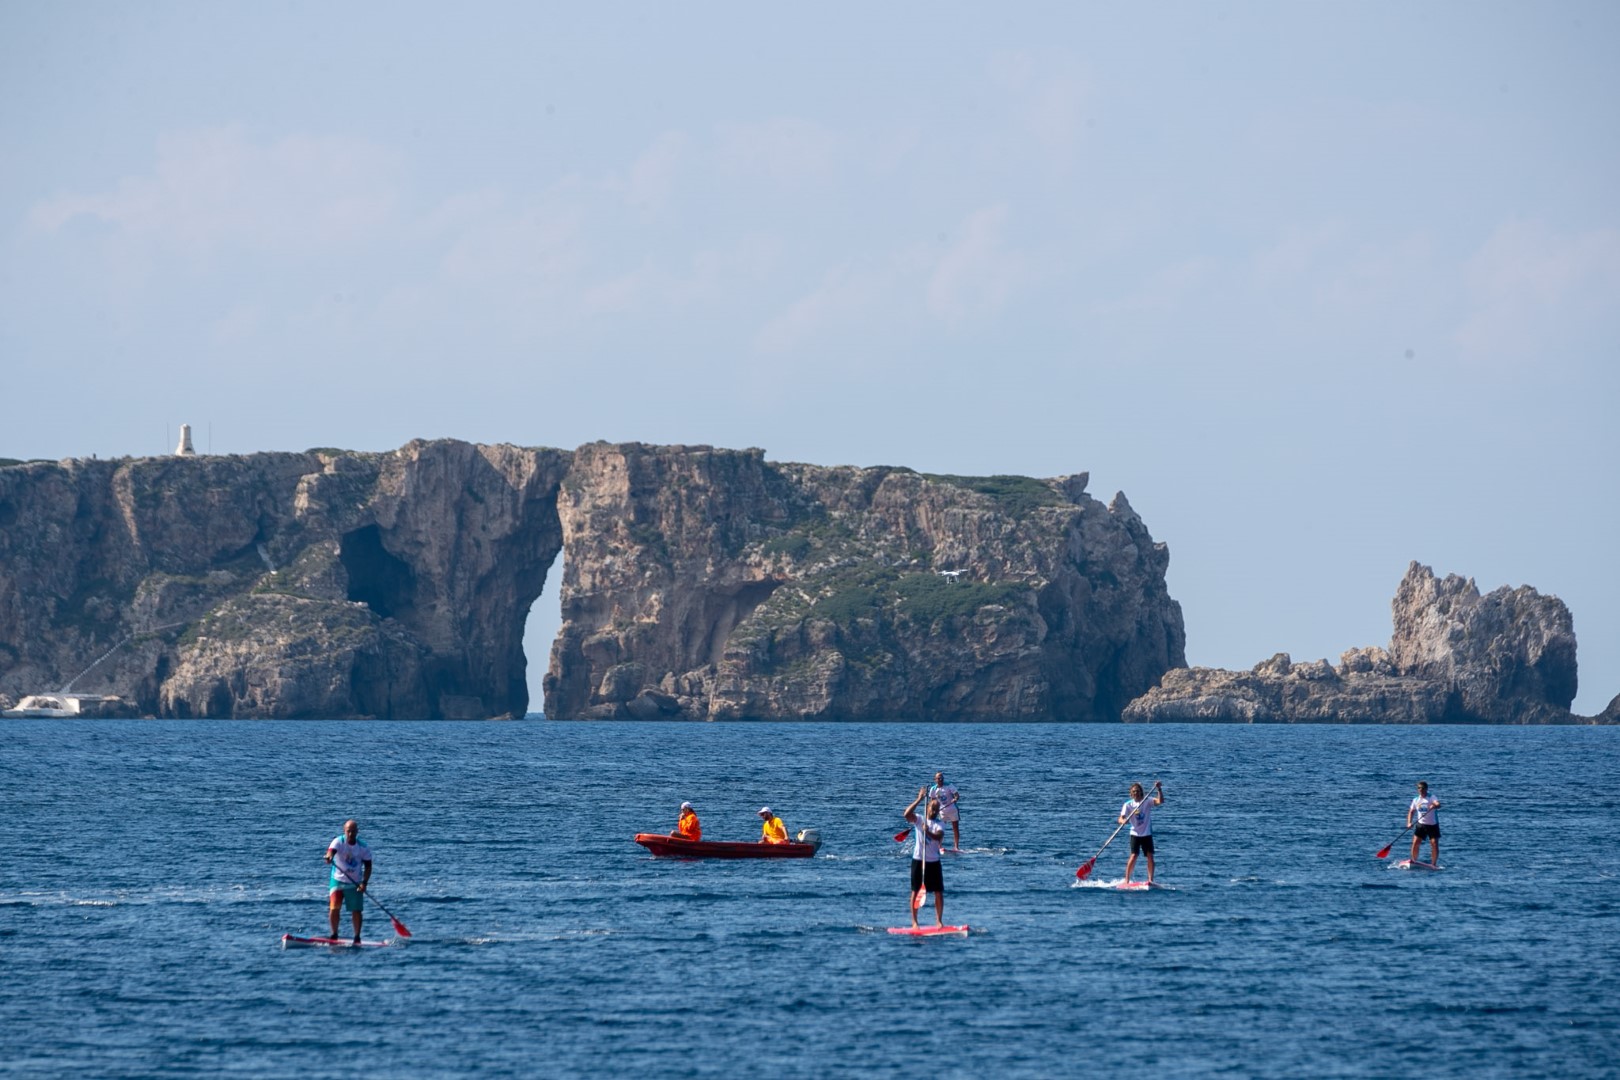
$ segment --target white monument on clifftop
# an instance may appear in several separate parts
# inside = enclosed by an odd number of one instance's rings
[[[175,456],[195,456],[195,451],[192,444],[191,429],[190,424],[181,424],[179,443],[175,451]]]

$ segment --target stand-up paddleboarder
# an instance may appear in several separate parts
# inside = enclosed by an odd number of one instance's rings
[[[1417,863],[1421,844],[1426,839],[1430,846],[1430,864],[1438,867],[1438,853],[1440,834],[1437,812],[1441,805],[1440,800],[1429,794],[1426,782],[1418,781],[1416,787],[1418,795],[1410,803],[1407,816],[1407,828],[1414,829],[1410,853],[1410,862]]]
[[[1154,852],[1151,823],[1151,816],[1154,808],[1163,804],[1164,798],[1160,782],[1155,781],[1153,798],[1146,797],[1140,783],[1133,783],[1130,788],[1130,799],[1124,803],[1117,820],[1118,824],[1130,823],[1130,852],[1125,871],[1125,884],[1131,881],[1138,854],[1145,854],[1147,866],[1147,883],[1152,885],[1155,871]]]
[[[904,819],[915,828],[915,843],[911,867],[911,893],[910,912],[912,929],[918,928],[917,914],[925,891],[934,893],[937,926],[943,927],[944,897],[942,871],[940,860],[944,833],[944,828],[939,819],[939,801],[928,797],[927,787],[920,789],[916,797],[903,813]],[[917,808],[927,800],[923,818],[917,817]]]
[[[350,913],[354,932],[353,942],[360,943],[363,918],[363,895],[372,873],[372,854],[368,846],[358,839],[358,823],[351,819],[344,823],[342,835],[334,838],[329,844],[324,857],[330,868],[329,883],[329,920],[332,939],[338,937],[341,912],[345,906]]]
[[[950,824],[953,836],[952,851],[960,850],[959,813],[958,805],[959,795],[957,788],[946,783],[943,772],[936,772],[933,786],[929,791],[930,797],[939,800],[940,820]]]

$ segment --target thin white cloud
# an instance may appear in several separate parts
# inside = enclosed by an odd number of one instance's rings
[[[802,187],[820,184],[832,177],[840,163],[844,147],[844,139],[832,130],[810,120],[794,117],[779,117],[762,122],[721,125],[716,131],[716,159],[721,173],[746,177],[766,178],[783,187]]]
[[[1576,232],[1559,232],[1539,221],[1509,221],[1497,227],[1463,268],[1469,310],[1454,334],[1457,341],[1469,356],[1480,360],[1539,359],[1555,342],[1566,339],[1572,331],[1595,329],[1592,324],[1606,322],[1613,328],[1620,305],[1620,231],[1608,228]]]
[[[27,217],[32,228],[52,233],[78,218],[90,218],[114,227],[116,238],[203,259],[229,247],[282,254],[309,255],[341,248],[385,225],[395,209],[399,164],[393,154],[367,141],[293,134],[267,144],[253,143],[238,126],[171,134],[159,140],[154,168],[148,174],[124,177],[113,190],[101,193],[65,193],[36,204]]]
[[[1084,141],[1089,116],[1094,106],[1088,81],[1078,67],[1067,64],[1054,67],[1028,52],[1001,52],[992,56],[988,68],[990,81],[1008,95],[1012,127],[1033,141],[1060,167],[1072,164]]]
[[[949,325],[955,326],[998,313],[1026,274],[1028,260],[1008,247],[1005,236],[1009,212],[1005,203],[980,208],[968,216],[957,230],[955,241],[939,260],[926,285],[927,310]]]
[[[817,287],[796,300],[766,324],[755,338],[755,347],[763,353],[781,353],[794,350],[827,333],[855,325],[889,302],[895,294],[898,277],[896,265],[843,265],[830,270]]]
[[[626,202],[633,207],[648,212],[658,212],[668,204],[679,180],[689,165],[694,153],[693,140],[682,131],[666,131],[658,136],[630,167],[622,178],[610,178],[607,187],[621,191]]]

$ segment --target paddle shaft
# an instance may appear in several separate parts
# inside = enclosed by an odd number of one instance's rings
[[[370,893],[369,888],[362,888],[361,893],[364,899],[369,899],[381,909],[389,918],[396,933],[402,937],[410,937],[411,933],[398,918],[393,915],[385,906]],[[353,876],[334,862],[333,866],[342,877],[358,886],[365,884],[355,880]]]
[[[1394,845],[1415,829],[1420,823],[1421,811],[1411,810],[1413,817],[1412,821],[1395,840],[1386,845],[1375,854],[1375,858],[1383,859],[1389,856]]]

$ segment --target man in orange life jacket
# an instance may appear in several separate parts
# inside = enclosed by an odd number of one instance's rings
[[[695,841],[701,840],[701,826],[691,802],[681,802],[677,830],[670,836]]]

